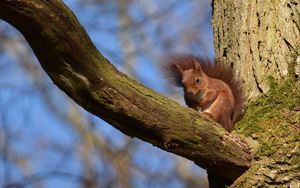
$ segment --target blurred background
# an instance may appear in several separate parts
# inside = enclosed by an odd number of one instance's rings
[[[55,187],[74,188],[78,187],[145,188],[158,188],[207,187],[206,172],[191,162],[185,159],[159,149],[137,139],[132,139],[124,135],[100,119],[82,109],[57,88],[43,71],[32,51],[20,33],[8,24],[0,20],[0,187],[6,188],[11,187]],[[176,52],[187,52],[214,57],[211,21],[211,8],[208,0],[190,0],[186,1],[174,0],[163,1],[159,0],[146,1],[142,0],[65,0],[65,2],[75,14],[88,33],[99,50],[119,69],[147,86],[160,93],[182,102],[181,89],[169,87],[165,82],[160,72],[159,67],[165,55]]]

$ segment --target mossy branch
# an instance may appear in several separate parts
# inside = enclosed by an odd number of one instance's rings
[[[22,0],[16,1],[0,0],[0,18],[11,24],[23,34],[39,60],[43,68],[57,86],[66,93],[75,101],[88,111],[103,119],[124,133],[132,137],[136,137],[152,144],[164,150],[180,155],[193,161],[200,166],[208,169],[232,181],[242,173],[250,166],[251,158],[250,148],[244,140],[235,135],[230,134],[215,123],[205,118],[195,111],[181,106],[145,87],[121,73],[111,65],[107,59],[97,50],[86,33],[73,14],[60,0]]]

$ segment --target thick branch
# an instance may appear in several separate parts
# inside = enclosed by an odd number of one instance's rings
[[[75,101],[88,111],[100,117],[127,135],[141,139],[165,150],[182,156],[191,160],[202,167],[224,174],[228,179],[233,180],[249,167],[251,159],[250,150],[245,141],[227,132],[221,127],[199,115],[196,111],[183,107],[143,86],[119,72],[101,55],[92,43],[85,31],[68,8],[60,0],[22,0],[16,1],[0,0],[0,17],[14,26],[23,34],[35,53],[44,69],[58,87],[65,92]]]

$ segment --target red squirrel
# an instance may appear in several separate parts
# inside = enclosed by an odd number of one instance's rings
[[[169,57],[166,71],[167,75],[175,85],[183,87],[184,91],[184,98],[187,105],[192,108],[203,113],[204,115],[221,124],[227,131],[231,132],[235,123],[243,116],[243,107],[245,102],[245,98],[241,81],[236,78],[234,70],[231,66],[225,64],[218,61],[212,62],[205,58],[196,56],[189,54],[176,54]]]

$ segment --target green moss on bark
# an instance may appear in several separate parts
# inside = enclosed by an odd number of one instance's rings
[[[249,187],[253,186],[257,187],[261,186],[280,187],[291,186],[300,183],[297,179],[299,180],[300,158],[299,146],[300,136],[300,86],[293,78],[289,78],[278,85],[271,77],[269,80],[270,88],[269,92],[265,96],[260,96],[257,100],[250,103],[247,107],[245,116],[242,121],[236,125],[236,131],[241,134],[251,137],[259,142],[259,146],[256,153],[255,153],[253,165],[232,187]]]

